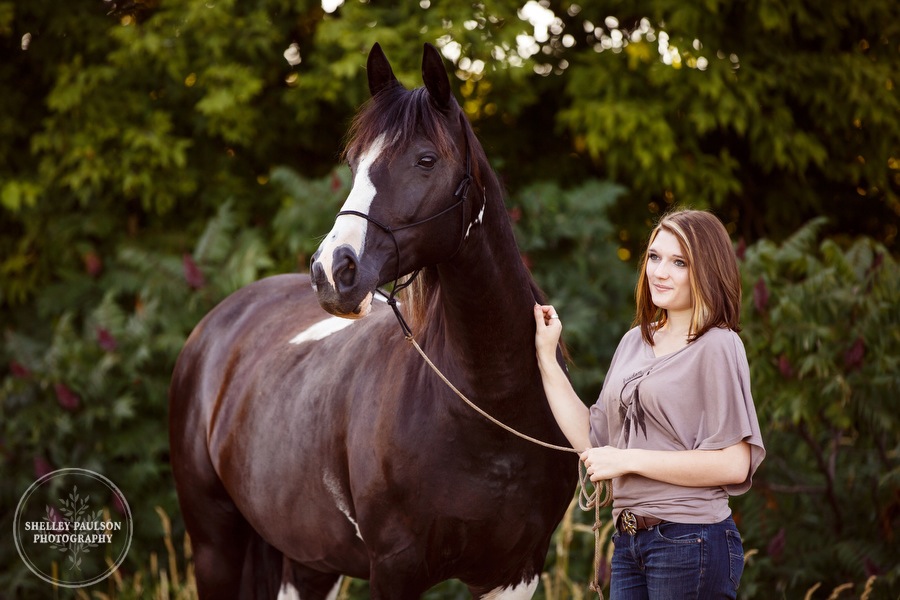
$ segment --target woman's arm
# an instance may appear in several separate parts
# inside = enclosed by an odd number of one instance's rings
[[[734,445],[720,450],[691,450],[679,451],[628,449],[619,449],[609,446],[588,449],[581,454],[591,480],[597,481],[615,478],[630,473],[671,484],[692,487],[705,487],[741,484],[747,479],[750,467],[750,445],[742,441]]]
[[[589,410],[577,396],[568,378],[557,361],[557,350],[561,329],[559,318],[551,318],[556,313],[552,306],[535,305],[534,312],[536,327],[536,354],[545,393],[556,421],[573,448],[580,451],[590,448],[589,430],[590,432]]]

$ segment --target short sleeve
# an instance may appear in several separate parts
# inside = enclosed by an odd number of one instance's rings
[[[599,399],[590,409],[590,432],[589,436],[592,447],[599,447],[609,445],[609,440],[608,421],[603,402]]]
[[[641,343],[640,332],[638,328],[631,328],[621,339],[612,358],[598,399],[590,409],[590,430],[589,437],[592,447],[600,447],[616,443],[611,441],[610,430],[617,425],[610,422],[609,406],[619,394],[615,383],[622,362],[628,363],[630,356],[637,352]]]
[[[743,344],[737,334],[728,330],[712,330],[705,335],[713,334],[715,341],[708,346],[705,358],[706,368],[700,371],[698,386],[702,400],[703,413],[697,434],[697,448],[707,450],[722,449],[744,441],[750,445],[751,451],[750,467],[745,482],[723,487],[729,495],[741,495],[750,489],[753,475],[765,457],[765,450],[751,391],[749,366]]]

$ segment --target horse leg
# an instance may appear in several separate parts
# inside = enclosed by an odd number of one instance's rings
[[[336,600],[339,591],[341,576],[337,574],[319,572],[293,562],[285,557],[282,580],[277,600]]]
[[[200,599],[240,598],[246,600],[264,599],[269,600],[276,598],[281,580],[282,555],[267,543],[254,531],[227,497],[214,497],[206,496],[204,501],[188,500],[182,502],[182,511],[191,541],[198,594]],[[202,494],[192,499],[205,498]]]
[[[209,460],[204,438],[200,436],[188,436],[177,428],[171,428],[174,439],[184,442],[173,444],[172,468],[176,484],[181,511],[191,542],[198,595],[201,600],[229,598],[272,600],[276,597],[282,577],[282,555],[259,536],[245,519],[231,499]]]
[[[210,507],[202,511],[200,520],[192,519],[194,527],[189,529],[194,558],[194,563],[199,599],[237,598],[244,600],[336,600],[340,575],[319,572],[294,563],[260,537],[244,519],[230,500],[219,498],[199,504]],[[190,503],[182,509],[187,523]]]

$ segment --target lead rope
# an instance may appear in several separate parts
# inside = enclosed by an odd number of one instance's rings
[[[594,485],[594,490],[588,494],[587,489],[591,482],[583,464],[579,459],[578,464],[578,478],[579,482],[578,497],[579,508],[585,512],[594,507],[595,513],[595,520],[592,528],[594,533],[595,545],[593,568],[593,579],[589,585],[589,589],[596,592],[599,598],[603,600],[602,585],[599,574],[600,570],[601,550],[600,531],[601,525],[600,508],[609,505],[612,500],[612,483],[608,480],[604,480]],[[424,360],[448,387],[469,406],[481,415],[496,425],[513,434],[528,441],[547,448],[580,455],[579,451],[569,447],[552,444],[532,437],[518,431],[495,418],[470,400],[444,376],[440,370],[430,359],[418,344],[412,335],[407,324],[402,318],[395,302],[392,307],[401,323],[407,341],[411,343]]]

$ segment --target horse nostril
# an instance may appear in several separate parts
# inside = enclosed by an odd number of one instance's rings
[[[342,246],[335,251],[334,256],[334,265],[332,271],[334,278],[335,285],[338,292],[347,292],[354,288],[357,284],[359,272],[356,252],[348,246]]]
[[[326,276],[324,268],[321,264],[314,259],[310,265],[310,271],[312,284],[314,289],[316,290],[318,285],[326,282]]]
[[[338,285],[338,289],[348,289],[353,287],[356,283],[356,265],[353,261],[348,259],[341,262],[334,270],[335,280]]]
[[[354,285],[356,277],[356,268],[354,263],[348,260],[346,266],[345,264],[339,273],[339,280],[341,285],[346,288],[352,287]]]

